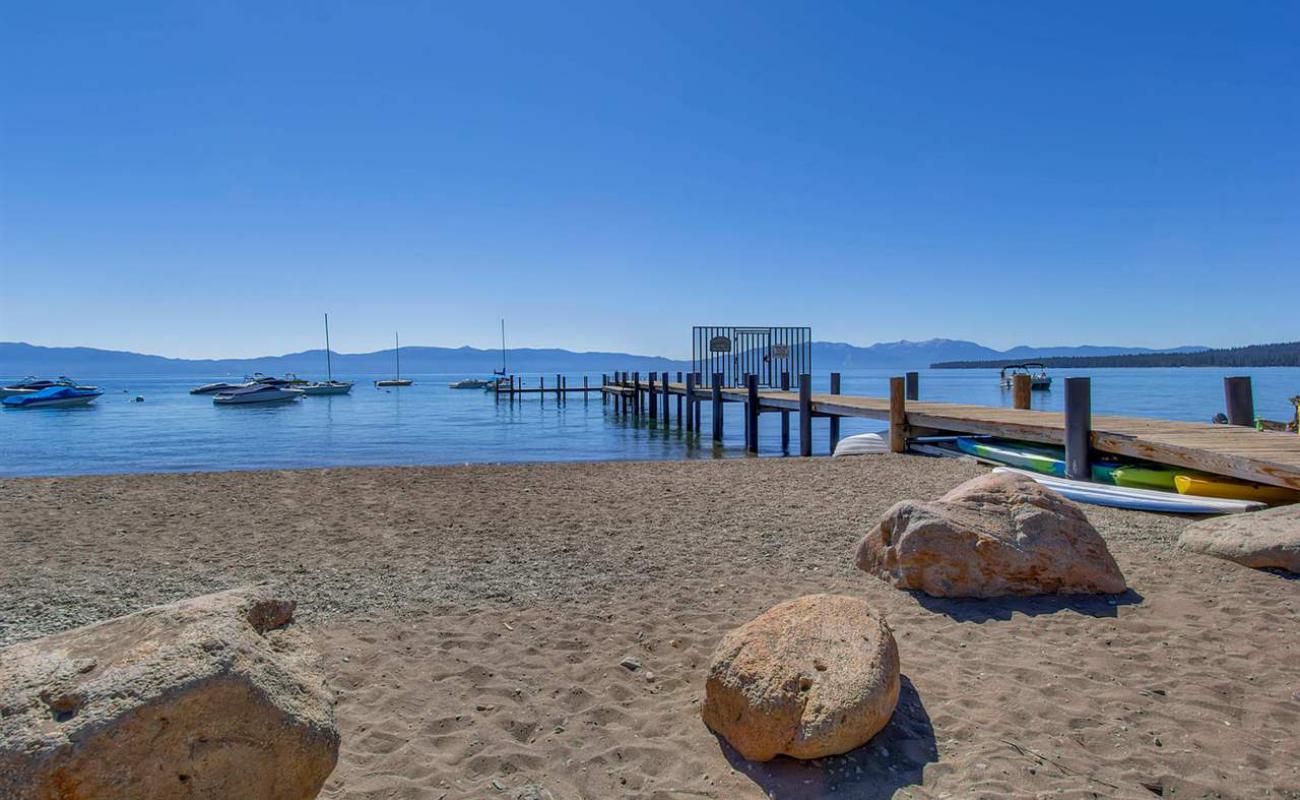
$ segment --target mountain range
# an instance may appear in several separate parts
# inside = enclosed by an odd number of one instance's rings
[[[320,349],[275,356],[234,359],[185,359],[85,347],[46,347],[19,342],[0,342],[0,376],[52,376],[64,374],[87,380],[100,376],[129,375],[240,376],[256,372],[279,374],[290,372],[313,377],[324,374],[325,352]],[[831,342],[813,342],[813,367],[818,371],[878,368],[924,369],[934,362],[1004,360],[1012,362],[1053,357],[1091,357],[1133,354],[1197,352],[1208,348],[1191,346],[1162,350],[1125,347],[1085,346],[1037,347],[1021,346],[1001,351],[963,340],[934,339],[920,342],[902,341],[860,346]],[[561,349],[512,348],[506,352],[506,362],[511,372],[527,373],[688,370],[689,360],[611,352],[577,352]],[[502,352],[465,347],[458,348],[409,346],[401,348],[402,373],[484,374],[501,367]],[[331,354],[335,376],[388,375],[396,369],[393,349],[367,353]]]

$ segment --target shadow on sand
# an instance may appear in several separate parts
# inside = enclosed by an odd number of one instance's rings
[[[916,590],[908,590],[918,604],[930,611],[947,615],[955,621],[981,623],[993,620],[1009,621],[1015,613],[1031,616],[1051,614],[1064,610],[1099,618],[1117,616],[1119,607],[1141,603],[1145,598],[1131,588],[1119,595],[1098,595],[1064,594],[1028,596],[1008,596],[992,598],[936,598]]]
[[[925,765],[937,761],[938,753],[931,721],[915,688],[906,676],[902,676],[898,704],[889,724],[866,744],[846,754],[808,761],[801,761],[783,756],[766,763],[749,762],[742,757],[723,739],[718,740],[725,756],[733,768],[750,779],[774,800],[819,800],[826,798],[869,800],[892,797],[899,788],[920,783]]]

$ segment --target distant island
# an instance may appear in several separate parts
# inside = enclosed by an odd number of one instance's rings
[[[1052,368],[1154,368],[1177,367],[1300,367],[1300,342],[1290,342],[1194,351],[1137,353],[1103,356],[1094,355],[1084,356],[1042,357],[1034,360]],[[1008,363],[1007,359],[995,360],[957,360],[932,363],[930,368],[947,369],[1000,368]]]

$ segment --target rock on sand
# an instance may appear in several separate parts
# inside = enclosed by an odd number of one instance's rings
[[[247,589],[202,596],[9,647],[0,652],[0,797],[27,800],[54,798],[156,798],[185,797],[296,800],[315,797],[337,761],[339,738],[333,715],[334,698],[297,631],[281,630],[292,618],[294,603],[276,599],[264,589]]]
[[[919,590],[936,597],[985,597],[1055,593],[1123,593],[1127,585],[1105,542],[1075,504],[1026,477],[1013,474],[993,473],[966,481],[935,502],[904,501],[894,505],[862,541],[857,552],[856,566],[901,588]]]
[[[1300,574],[1300,504],[1274,508],[1262,511],[1207,519],[1190,525],[1179,537],[1179,545],[1184,549],[1233,561],[1252,568],[1277,568]]]
[[[863,599],[820,593],[782,603],[726,635],[715,652],[708,674],[702,716],[709,728],[726,739],[745,759],[767,761],[782,753],[804,760],[846,752],[862,745],[887,724],[897,704],[900,686],[898,649],[889,626]]]

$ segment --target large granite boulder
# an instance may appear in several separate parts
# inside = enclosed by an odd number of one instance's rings
[[[1206,519],[1190,525],[1179,537],[1179,545],[1184,549],[1233,561],[1252,568],[1277,568],[1300,574],[1300,504],[1277,507],[1262,511]]]
[[[1010,473],[992,473],[969,480],[935,502],[905,501],[895,504],[861,542],[855,559],[858,567],[901,588],[919,590],[936,597],[984,597],[1062,593],[1124,593],[1127,585],[1105,542],[1075,504],[1026,477]]]
[[[315,797],[336,763],[339,739],[333,716],[334,699],[300,633],[283,627],[292,620],[294,605],[257,588],[219,593],[159,607],[0,650],[0,796],[6,800],[208,798],[296,800]]]
[[[869,605],[859,598],[820,594],[784,602],[726,635],[714,654],[708,675],[702,714],[705,723],[747,759],[764,762],[782,754],[808,759],[847,752],[864,744],[888,723],[897,703],[900,687],[898,648],[888,624]]]

